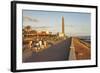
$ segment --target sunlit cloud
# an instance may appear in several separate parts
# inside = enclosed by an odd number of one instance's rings
[[[38,22],[40,21],[36,19],[29,16],[24,16],[23,19],[25,21],[37,22]]]

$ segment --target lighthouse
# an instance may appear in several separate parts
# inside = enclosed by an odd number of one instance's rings
[[[64,17],[62,15],[62,32],[64,35]]]
[[[60,34],[59,32],[59,37],[64,37],[65,36],[65,32],[64,29],[65,31],[64,26],[64,17],[62,15],[62,22],[61,26],[62,30]]]

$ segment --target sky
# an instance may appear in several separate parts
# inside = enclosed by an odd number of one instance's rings
[[[58,12],[52,11],[44,11],[28,10],[23,10],[23,14],[22,12],[23,18],[23,27],[29,25],[35,30],[45,30],[49,31],[53,33],[61,32],[62,28],[61,29],[62,19],[62,15],[64,18],[65,34],[69,36],[90,36],[91,32],[91,14],[89,13],[84,13],[80,12],[82,13],[76,12],[60,12],[56,11]]]

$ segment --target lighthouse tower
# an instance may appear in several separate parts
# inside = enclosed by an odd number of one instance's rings
[[[64,17],[62,15],[62,24],[61,29],[62,27],[62,31],[63,32],[59,33],[59,37],[64,37],[65,36],[64,25]]]
[[[64,34],[64,17],[62,15],[62,34]]]

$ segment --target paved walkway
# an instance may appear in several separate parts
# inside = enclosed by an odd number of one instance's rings
[[[37,62],[50,61],[59,61],[68,60],[69,59],[69,55],[71,42],[71,38],[68,38],[68,39],[61,42],[51,47],[50,47],[43,51],[38,53],[31,53],[33,52],[28,53],[29,57],[22,56],[24,57],[23,62]],[[26,54],[26,56],[27,56],[27,55]]]

